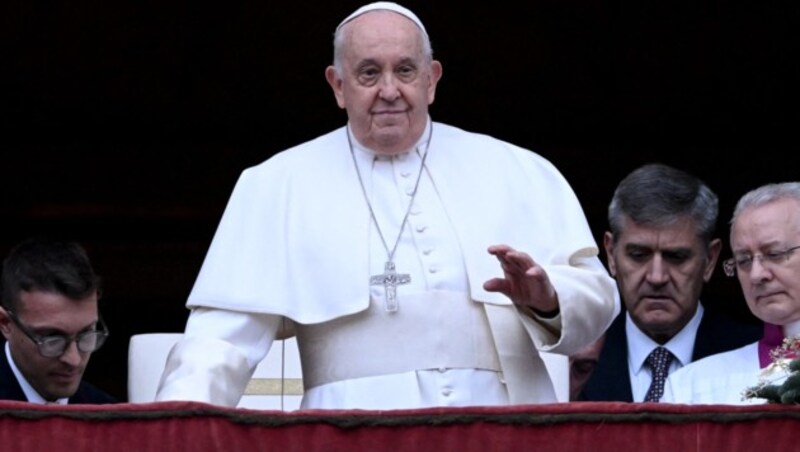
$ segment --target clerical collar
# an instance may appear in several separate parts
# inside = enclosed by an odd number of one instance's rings
[[[354,148],[358,153],[367,155],[373,158],[383,156],[389,157],[398,156],[406,156],[417,149],[425,149],[427,148],[426,144],[430,137],[431,130],[430,123],[431,119],[428,117],[423,133],[418,141],[408,149],[393,155],[381,154],[374,150],[362,144],[353,133],[349,123],[346,128],[346,131],[349,135]]]
[[[783,326],[784,337],[796,337],[800,336],[800,321],[795,321],[787,324]]]
[[[688,364],[691,360],[698,329],[704,313],[702,302],[698,301],[698,305],[695,313],[686,325],[668,341],[664,344],[658,344],[637,327],[633,321],[630,312],[626,312],[626,333],[630,366],[636,375],[643,369],[645,361],[652,350],[661,345],[668,349],[678,361],[679,367]]]

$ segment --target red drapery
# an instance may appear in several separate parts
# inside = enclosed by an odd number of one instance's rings
[[[339,411],[315,410],[284,412],[221,408],[199,403],[171,402],[141,404],[48,406],[0,401],[0,450],[20,452],[91,451],[316,451],[463,451],[516,450],[616,452],[651,451],[749,451],[763,449],[768,452],[799,450],[797,434],[800,429],[800,407],[776,405],[738,407],[717,405],[697,406],[644,403],[577,403],[502,407],[444,408],[416,410],[372,411]]]

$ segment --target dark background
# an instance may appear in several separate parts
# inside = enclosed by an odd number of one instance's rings
[[[331,36],[336,24],[362,2],[265,2],[113,1],[55,2],[32,0],[5,3],[0,33],[3,50],[0,74],[1,224],[0,250],[3,256],[14,243],[34,234],[61,235],[84,243],[105,283],[102,311],[113,334],[106,346],[94,355],[86,377],[125,399],[128,337],[137,333],[181,330],[186,318],[185,301],[239,172],[279,151],[345,124],[322,73],[332,58]],[[675,165],[701,177],[721,196],[720,234],[727,240],[727,223],[737,197],[761,183],[797,179],[797,153],[798,7],[796,3],[703,1],[601,2],[573,0],[530,1],[515,5],[442,1],[405,1],[425,22],[444,72],[431,113],[434,119],[501,138],[540,153],[558,166],[577,191],[598,241],[606,225],[605,210],[616,183],[635,167],[653,160]],[[737,284],[717,271],[703,296],[706,303],[744,317],[748,315]]]

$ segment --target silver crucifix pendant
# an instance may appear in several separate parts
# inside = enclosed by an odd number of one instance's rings
[[[397,311],[399,307],[396,292],[397,286],[410,283],[411,279],[409,274],[398,274],[395,269],[395,265],[391,260],[385,263],[385,270],[383,274],[375,275],[370,277],[370,285],[383,285],[385,290],[385,296],[386,310],[389,312]]]

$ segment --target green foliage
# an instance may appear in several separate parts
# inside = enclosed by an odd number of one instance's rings
[[[782,384],[778,385],[763,385],[752,388],[747,392],[747,398],[759,398],[767,400],[768,403],[781,404],[800,404],[800,359],[794,359],[789,363],[788,367],[790,374]]]
[[[767,400],[768,403],[781,403],[781,397],[780,386],[774,385],[766,385],[764,386],[760,386],[755,388],[751,388],[748,392],[748,398],[759,398]]]

